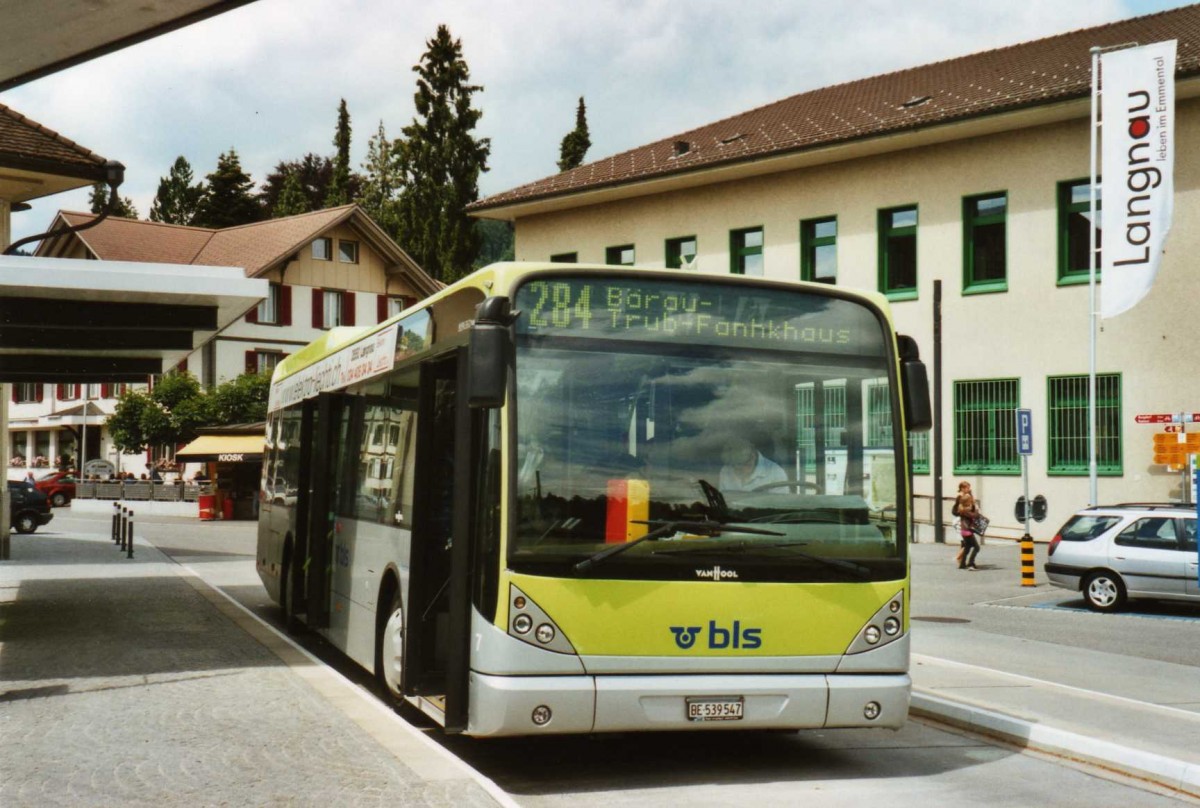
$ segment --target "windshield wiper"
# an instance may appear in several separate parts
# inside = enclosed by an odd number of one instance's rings
[[[806,540],[776,543],[754,543],[742,542],[719,547],[708,547],[701,549],[674,548],[654,551],[655,554],[721,555],[751,551],[769,550],[779,548],[792,548],[809,544]],[[869,580],[872,570],[862,565],[841,559],[824,557],[793,550],[791,555],[836,569],[851,572],[863,580]],[[731,528],[732,532],[760,532],[760,531]]]
[[[709,520],[703,521],[654,521],[632,520],[636,524],[653,525],[654,529],[633,541],[612,545],[577,563],[574,568],[577,573],[582,573],[608,558],[628,550],[643,542],[658,539],[681,532],[689,534],[716,538],[726,532],[731,532],[778,536],[786,534],[750,528],[732,526]]]

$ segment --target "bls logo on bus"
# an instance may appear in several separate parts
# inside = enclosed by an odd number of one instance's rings
[[[716,621],[709,621],[706,634],[708,649],[720,650],[729,648],[750,650],[760,648],[762,644],[761,628],[743,628],[739,620],[734,620],[730,628],[720,627]],[[702,627],[694,626],[685,627],[669,626],[678,647],[687,650],[694,647],[702,631]]]

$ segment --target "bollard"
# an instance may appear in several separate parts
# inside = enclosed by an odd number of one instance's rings
[[[119,520],[117,528],[116,543],[120,550],[124,548],[125,522],[126,518],[124,505],[119,505]]]
[[[129,559],[133,559],[134,517],[132,509],[129,510],[129,519],[127,525],[127,553],[126,557]]]
[[[115,544],[119,542],[119,533],[118,533],[120,521],[119,503],[114,501],[113,506],[112,526],[111,531],[111,537],[114,543]]]
[[[1031,536],[1027,533],[1022,538],[1020,542],[1021,560],[1021,583],[1022,587],[1031,587],[1036,586],[1035,577],[1035,567],[1034,544]]]

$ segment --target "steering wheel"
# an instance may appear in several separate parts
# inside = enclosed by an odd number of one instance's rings
[[[800,493],[804,491],[811,491],[815,493],[819,490],[817,483],[809,480],[786,480],[765,483],[752,489],[752,492],[759,492],[771,490],[778,488],[787,488],[796,493]]]
[[[715,486],[703,479],[698,479],[697,481],[703,492],[706,498],[708,505],[714,516],[722,516],[728,513],[728,508],[726,500],[720,490]]]

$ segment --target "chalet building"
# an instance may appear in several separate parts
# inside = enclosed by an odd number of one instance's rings
[[[440,288],[358,205],[345,206],[219,230],[110,217],[89,229],[48,239],[39,245],[36,256],[113,261],[243,267],[247,276],[270,281],[270,296],[177,365],[195,374],[202,384],[209,387],[247,372],[270,371],[278,361],[332,327],[374,325]],[[102,424],[113,411],[122,386],[104,384],[14,384],[12,391],[9,426],[14,459],[51,464],[59,457],[76,454],[76,437],[89,427],[86,457],[114,460],[115,451]],[[49,229],[84,224],[97,217],[91,213],[60,212]],[[124,458],[120,467],[140,474],[146,457]]]
[[[1021,535],[1012,509],[1022,490],[1022,464],[1016,448],[1015,410],[1032,410],[1034,454],[1029,459],[1030,493],[1048,498],[1048,520],[1033,528],[1037,538],[1049,538],[1070,513],[1089,502],[1087,434],[1089,351],[1089,171],[1091,48],[1178,40],[1174,222],[1157,282],[1146,298],[1129,312],[1104,321],[1098,338],[1099,502],[1173,500],[1184,496],[1181,471],[1153,461],[1155,427],[1135,423],[1136,414],[1200,411],[1200,379],[1192,370],[1200,356],[1190,329],[1192,302],[1200,289],[1192,264],[1200,246],[1200,6],[1191,6],[802,93],[485,198],[471,208],[473,215],[514,222],[517,259],[619,264],[803,280],[881,292],[890,300],[897,330],[916,338],[932,371],[936,288],[941,291],[941,411],[936,413],[946,496],[959,478],[971,481],[998,533]],[[912,446],[917,518],[933,521],[935,486],[930,435],[917,435]]]

